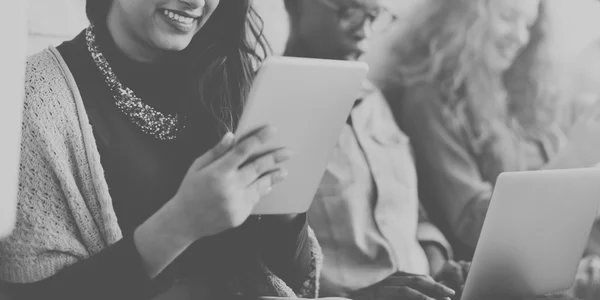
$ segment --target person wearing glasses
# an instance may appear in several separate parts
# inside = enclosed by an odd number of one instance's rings
[[[354,106],[332,155],[314,201],[308,213],[309,223],[315,231],[324,255],[324,263],[321,275],[321,295],[365,299],[438,299],[452,296],[455,292],[429,276],[433,276],[459,290],[467,265],[451,262],[452,252],[446,240],[439,230],[425,220],[420,212],[415,169],[408,140],[396,124],[389,108],[381,93],[370,83],[366,82]],[[376,0],[286,0],[285,5],[290,17],[291,30],[284,54],[288,56],[344,60],[358,59],[368,47],[369,38],[373,32],[385,30],[396,18]]]

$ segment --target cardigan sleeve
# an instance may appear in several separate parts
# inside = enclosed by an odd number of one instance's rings
[[[76,116],[74,109],[66,103],[73,98],[69,93],[67,85],[58,68],[47,53],[43,52],[30,59],[27,64],[23,113],[20,161],[18,180],[18,206],[16,227],[10,237],[0,242],[0,280],[7,282],[20,283],[36,282],[52,276],[65,267],[99,252],[106,244],[83,197],[88,193],[77,186],[81,179],[76,172],[79,158],[70,156],[70,152],[80,150],[70,146],[68,139],[72,140],[76,138],[74,130],[70,129],[68,117]]]
[[[146,275],[132,237],[120,239],[120,231],[110,233],[106,230],[108,222],[115,221],[107,212],[113,208],[102,208],[91,172],[85,168],[89,165],[82,131],[78,130],[80,120],[72,91],[64,74],[52,54],[46,51],[32,57],[27,64],[23,113],[19,177],[17,222],[12,235],[0,242],[0,280],[6,284],[8,292],[17,298],[30,299],[34,294],[47,298],[74,299],[121,299],[123,295],[133,295],[133,300],[148,290],[144,287],[158,285]]]

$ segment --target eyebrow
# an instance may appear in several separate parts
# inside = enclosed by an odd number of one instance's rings
[[[340,7],[362,7],[370,9],[373,9],[381,6],[378,2],[371,4],[364,3],[363,1],[357,0],[324,0],[326,1]]]

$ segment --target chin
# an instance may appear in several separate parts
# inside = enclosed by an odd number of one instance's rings
[[[185,49],[189,46],[191,42],[191,38],[181,38],[183,37],[174,38],[170,37],[172,38],[162,39],[159,42],[155,43],[158,48],[164,51],[181,51]]]
[[[339,52],[343,52],[345,55],[342,56],[348,58],[353,58],[355,59],[363,55],[364,54],[366,49],[363,47],[358,46],[360,45],[354,45],[350,47],[347,47],[341,51]]]
[[[513,62],[513,60],[502,57],[497,57],[491,61],[491,68],[497,72],[501,73],[506,71],[512,66]]]

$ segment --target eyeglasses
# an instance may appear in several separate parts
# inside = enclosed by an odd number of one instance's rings
[[[323,4],[329,8],[336,11],[341,25],[346,28],[357,28],[364,25],[367,20],[370,27],[373,32],[382,32],[389,28],[392,23],[397,19],[396,15],[384,7],[378,6],[375,8],[370,8],[353,1],[348,1],[348,5],[340,5],[330,0],[318,0]]]

